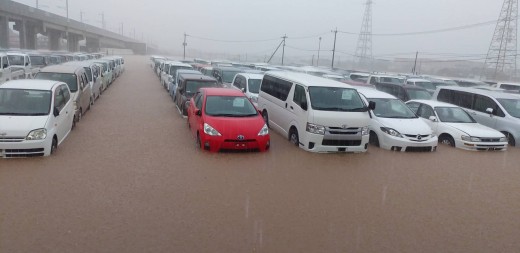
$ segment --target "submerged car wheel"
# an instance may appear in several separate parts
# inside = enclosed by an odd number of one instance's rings
[[[503,132],[503,133],[506,137],[508,141],[508,144],[511,146],[516,146],[516,142],[514,136],[511,134],[507,132]]]
[[[52,141],[51,148],[51,154],[55,153],[56,150],[58,145],[57,138],[55,137],[54,136]]]
[[[439,136],[439,142],[442,144],[448,145],[454,147],[455,147],[455,142],[453,138],[449,135],[443,135]]]
[[[197,132],[196,140],[196,144],[198,149],[202,149],[200,137],[200,136]]]
[[[299,138],[297,130],[294,128],[292,128],[289,133],[289,141],[293,144],[297,146],[299,146]]]
[[[376,133],[372,131],[371,130],[369,137],[369,143],[377,147],[380,147],[380,145],[378,137]]]
[[[78,122],[80,122],[83,116],[83,112],[81,107],[78,115],[77,123]]]

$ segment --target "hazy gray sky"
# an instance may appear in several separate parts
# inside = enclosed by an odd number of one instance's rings
[[[125,33],[131,32],[135,26],[138,38],[144,37],[145,41],[153,41],[163,48],[167,48],[182,52],[183,33],[196,36],[222,40],[252,40],[275,39],[288,34],[286,56],[310,56],[317,52],[300,51],[289,47],[318,50],[318,36],[301,40],[293,38],[322,34],[321,55],[329,55],[332,48],[334,35],[330,31],[337,27],[340,31],[359,32],[364,10],[364,0],[324,0],[320,1],[302,0],[188,0],[156,0],[138,1],[116,0],[69,0],[69,17],[79,20],[80,11],[84,11],[84,18],[88,23],[99,26],[101,18],[100,13],[104,12],[108,28],[116,31],[123,21]],[[497,19],[503,0],[373,0],[373,33],[392,33],[409,32],[438,29],[488,21]],[[465,30],[415,36],[373,37],[373,52],[375,57],[395,57],[386,54],[409,53],[416,51],[433,53],[486,54],[495,25],[488,25]],[[188,37],[188,50],[213,51],[234,54],[252,54],[270,55],[278,44],[279,40],[251,43],[226,43],[209,41]],[[351,54],[355,52],[358,36],[338,33],[337,50]],[[65,0],[38,0],[44,9],[64,15],[64,10],[56,7],[65,5]],[[36,0],[16,0],[22,3],[34,6]],[[347,54],[338,54],[338,56],[348,58]]]

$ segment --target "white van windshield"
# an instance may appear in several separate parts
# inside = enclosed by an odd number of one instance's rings
[[[48,115],[50,111],[51,99],[51,91],[37,90],[13,89],[0,89],[0,115],[10,115],[29,116]]]
[[[309,92],[311,103],[312,109],[316,110],[329,111],[366,111],[367,109],[360,97],[357,91],[354,89],[335,87],[309,87]]]

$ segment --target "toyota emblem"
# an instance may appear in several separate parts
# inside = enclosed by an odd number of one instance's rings
[[[421,135],[418,135],[417,138],[419,140],[423,139],[422,138]]]
[[[240,141],[244,140],[245,137],[242,135],[238,135],[237,138],[237,140],[241,140]]]
[[[348,126],[344,124],[345,125],[340,126],[344,129],[347,129]]]

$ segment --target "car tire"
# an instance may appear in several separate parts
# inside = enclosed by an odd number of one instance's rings
[[[77,118],[73,117],[71,131],[75,129],[76,125],[76,119]]]
[[[268,128],[269,126],[269,119],[268,114],[266,110],[265,109],[262,113],[262,116],[266,125],[267,125]]]
[[[199,133],[197,133],[196,140],[196,145],[198,149],[202,149],[202,146]]]
[[[299,139],[298,132],[295,128],[291,128],[291,130],[289,132],[289,141],[296,146],[299,146]]]
[[[78,117],[77,122],[80,122],[81,121],[83,116],[83,111],[81,107],[79,113]]]
[[[57,138],[58,137],[54,136],[51,144],[51,149],[50,154],[54,154],[57,149],[58,145]]]
[[[439,136],[439,143],[448,145],[452,147],[455,147],[455,142],[452,136],[444,134],[444,135]]]
[[[372,131],[371,130],[369,137],[369,143],[375,146],[376,147],[380,147],[380,145],[378,137],[376,133]]]
[[[505,135],[508,140],[509,147],[510,146],[516,146],[516,141],[514,137],[515,136],[511,136],[513,135],[507,132],[503,132],[504,136]]]

